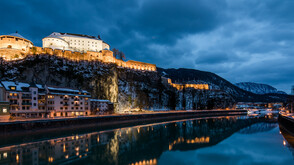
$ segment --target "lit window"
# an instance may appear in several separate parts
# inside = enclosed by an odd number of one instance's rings
[[[11,86],[10,89],[12,90],[16,90],[16,87],[15,86]]]
[[[7,108],[3,108],[3,113],[7,113]]]

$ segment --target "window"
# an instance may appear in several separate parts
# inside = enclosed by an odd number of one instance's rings
[[[60,103],[61,104],[63,104],[62,100]]]
[[[36,103],[32,104],[35,106],[36,106]]]
[[[12,90],[16,90],[16,87],[15,86],[11,86],[10,89]]]
[[[36,91],[34,91],[33,94],[36,94]]]
[[[33,100],[36,100],[36,97],[34,97]]]
[[[3,113],[7,113],[7,108],[3,108]]]

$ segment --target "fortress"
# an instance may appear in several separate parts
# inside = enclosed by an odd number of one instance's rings
[[[48,36],[43,39],[43,47],[38,47],[33,45],[33,43],[16,32],[12,34],[0,36],[0,57],[8,61],[24,59],[28,55],[47,54],[54,55],[72,60],[79,61],[83,60],[90,61],[99,61],[105,63],[113,63],[121,67],[138,70],[156,71],[156,65],[132,60],[126,61],[121,60],[114,57],[109,45],[98,37],[98,38],[93,36],[76,34],[68,33],[60,33],[54,32]]]
[[[98,37],[91,36],[87,35],[67,33],[62,33],[54,32],[48,36],[42,39],[43,47],[38,47],[33,45],[33,43],[16,32],[12,34],[0,36],[0,55],[3,59],[8,61],[15,60],[19,60],[24,58],[28,55],[32,55],[45,54],[54,55],[71,60],[78,61],[99,61],[105,63],[111,63],[115,64],[120,67],[132,69],[137,70],[152,71],[156,71],[156,65],[132,60],[126,61],[121,60],[114,57],[109,45]],[[209,84],[180,84],[172,83],[172,79],[166,79],[167,83],[178,90],[182,90],[185,88],[192,88],[202,90],[209,90]]]

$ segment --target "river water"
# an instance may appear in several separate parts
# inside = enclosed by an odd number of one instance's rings
[[[228,117],[213,117],[181,120],[126,127],[95,131],[86,133],[76,132],[69,135],[64,134],[42,136],[38,138],[17,137],[18,140],[9,140],[9,137],[0,138],[2,142],[0,148],[0,164],[77,164],[81,165],[88,164],[125,164],[136,165],[155,164],[182,165],[203,164],[207,165],[224,164],[272,164],[287,165],[294,164],[294,150],[291,146],[291,136],[284,131],[281,131],[275,117],[271,116],[258,117],[240,116]]]

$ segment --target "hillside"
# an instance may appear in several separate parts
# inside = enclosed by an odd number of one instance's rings
[[[249,91],[244,90],[233,84],[221,77],[213,73],[192,69],[181,68],[177,69],[168,69],[158,68],[158,72],[163,76],[170,78],[174,81],[178,83],[206,83],[210,85],[214,90],[221,90],[225,91],[233,96],[236,100],[237,101],[243,101],[268,102],[285,101],[287,97],[287,95],[282,93],[277,93],[271,94],[267,93],[266,95],[260,94],[256,94]]]
[[[286,94],[285,92],[281,91],[279,91],[275,88],[271,86],[266,84],[262,84],[250,82],[242,82],[240,83],[236,83],[235,85],[244,90],[257,94],[268,94],[272,93],[279,94]]]

